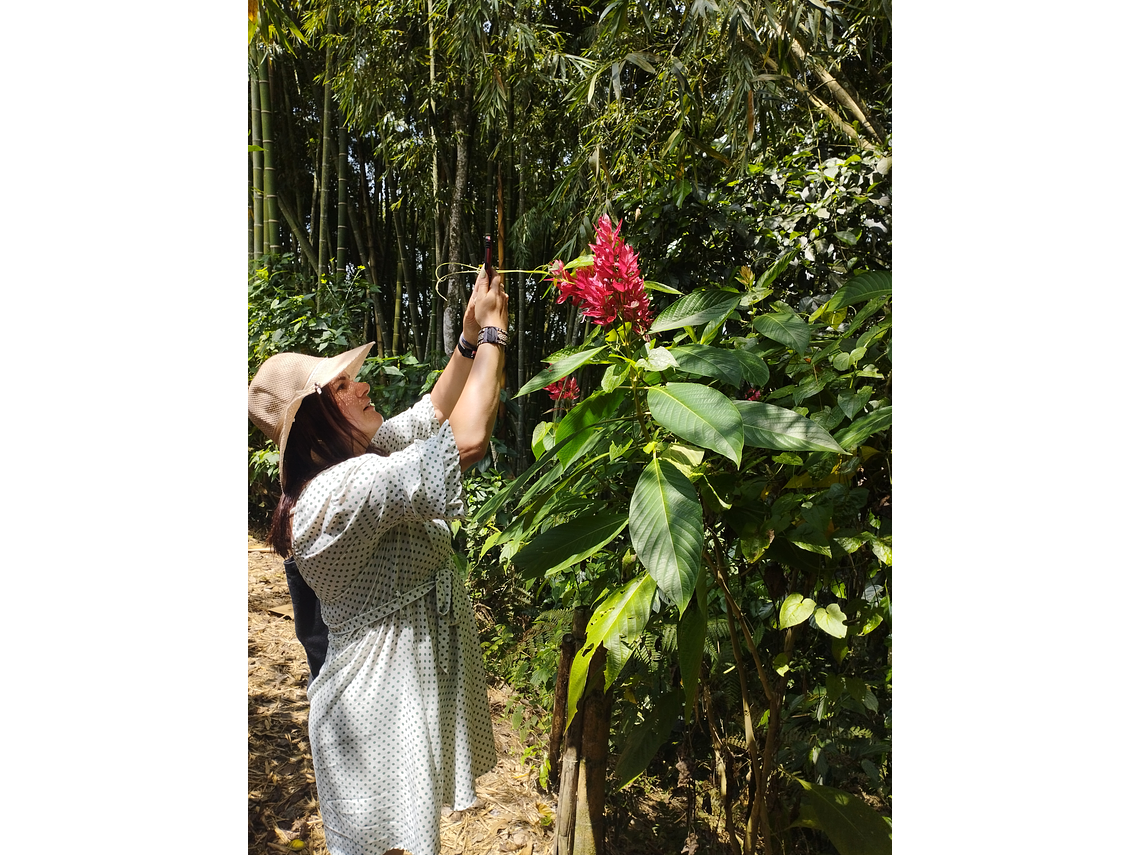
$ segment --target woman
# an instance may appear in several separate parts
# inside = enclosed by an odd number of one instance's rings
[[[498,275],[481,270],[466,309],[460,343],[430,394],[410,409],[386,421],[371,405],[368,384],[353,380],[372,344],[328,359],[281,353],[264,362],[249,388],[249,416],[281,449],[282,497],[273,518],[269,541],[280,555],[292,553],[301,576],[317,595],[330,634],[326,660],[309,686],[311,746],[327,846],[332,855],[377,855],[402,849],[414,855],[438,855],[439,817],[444,804],[461,811],[475,803],[475,777],[494,768],[495,755],[484,671],[469,596],[456,577],[449,522],[465,514],[460,474],[485,456],[498,406],[499,380],[506,357],[507,298]]]

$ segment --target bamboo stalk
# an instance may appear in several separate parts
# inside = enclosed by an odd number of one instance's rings
[[[593,855],[604,848],[605,825],[604,816],[606,767],[608,758],[610,719],[612,704],[612,694],[605,690],[604,672],[607,655],[605,646],[600,644],[592,656],[588,672],[582,710],[583,725],[579,779],[579,799],[574,848],[574,855]],[[581,816],[583,792],[585,797],[586,818]],[[583,833],[582,828],[588,828],[588,833]]]

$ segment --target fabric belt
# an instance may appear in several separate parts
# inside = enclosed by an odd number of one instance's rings
[[[339,648],[348,641],[348,636],[356,631],[379,621],[423,597],[434,587],[436,591],[437,610],[441,631],[445,626],[455,628],[458,624],[458,618],[452,610],[452,595],[454,586],[459,584],[456,575],[458,566],[454,557],[439,568],[429,579],[395,598],[374,607],[334,626],[329,625],[329,640]],[[440,651],[451,648],[441,637]]]

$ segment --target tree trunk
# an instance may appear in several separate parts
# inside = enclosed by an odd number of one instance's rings
[[[305,234],[304,230],[288,202],[285,196],[278,199],[280,209],[301,251],[313,270],[315,275],[319,276],[319,266],[317,256]]]
[[[449,355],[453,350],[457,340],[458,324],[461,319],[466,297],[466,289],[458,269],[462,240],[463,204],[468,178],[468,149],[471,84],[467,83],[455,111],[454,124],[456,132],[456,171],[451,201],[448,241],[449,245],[448,273],[449,277],[448,295],[443,318],[444,352]]]
[[[319,267],[316,297],[316,312],[320,313],[322,284],[324,280],[329,253],[327,236],[328,190],[328,168],[331,127],[331,97],[332,47],[331,42],[326,48],[325,76],[321,128],[321,141],[319,173],[320,177],[320,185],[317,224],[318,263]]]

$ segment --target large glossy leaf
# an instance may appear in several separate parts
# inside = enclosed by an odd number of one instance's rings
[[[744,433],[744,444],[754,447],[787,451],[823,451],[842,452],[845,448],[825,430],[813,421],[791,410],[756,401],[735,401],[734,405],[741,415]]]
[[[624,749],[615,764],[615,771],[618,781],[618,789],[624,788],[644,772],[660,747],[670,736],[681,710],[683,694],[680,690],[675,689],[662,697],[658,698],[654,706],[645,719],[634,727],[627,740]]]
[[[759,316],[754,320],[754,329],[759,333],[791,348],[798,354],[802,355],[808,346],[810,339],[810,332],[807,323],[797,315],[791,312],[782,312],[778,311]]]
[[[892,848],[891,833],[887,822],[858,797],[844,791],[799,780],[805,791],[804,802],[811,807],[814,823],[825,833],[840,855],[890,855]]]
[[[739,304],[740,293],[711,289],[692,293],[671,304],[659,315],[650,328],[650,332],[661,332],[688,326],[697,326],[711,322],[723,322]]]
[[[836,436],[836,441],[847,450],[851,450],[862,444],[870,437],[875,434],[888,429],[891,425],[891,405],[884,405],[866,416],[862,417]]]
[[[577,453],[592,436],[597,424],[613,415],[627,396],[620,390],[596,393],[574,407],[558,424],[555,435],[556,441],[560,444],[558,456],[563,465],[568,465]]]
[[[569,679],[566,727],[570,725],[585,687],[590,661],[600,645],[615,645],[620,639],[633,640],[641,635],[648,620],[656,591],[658,586],[649,574],[641,574],[608,596],[596,609],[587,626],[585,642],[574,658]],[[612,683],[613,676],[606,674],[605,689]]]
[[[654,458],[644,469],[635,488],[630,505],[630,535],[639,559],[667,598],[683,612],[695,590],[702,554],[704,533],[701,506],[695,489],[682,472],[670,463]]]
[[[843,285],[828,302],[829,311],[837,311],[845,307],[879,297],[892,295],[892,280],[891,273],[887,271],[873,271],[856,276]]]
[[[568,522],[551,528],[537,536],[513,557],[513,563],[528,577],[534,577],[541,573],[556,573],[592,556],[613,540],[628,525],[628,514],[601,511],[578,517]]]
[[[711,377],[735,387],[740,387],[742,376],[741,361],[730,351],[722,348],[698,344],[673,347],[671,352],[680,370],[703,377]]]
[[[651,387],[647,394],[647,402],[654,419],[666,429],[687,440],[703,447],[723,454],[739,466],[744,440],[742,417],[732,401],[717,390],[699,384],[687,383],[670,383],[663,387]]]
[[[540,389],[567,376],[580,367],[595,358],[601,351],[606,350],[607,346],[602,346],[585,350],[553,363],[526,383],[514,397],[516,398],[533,391]]]

